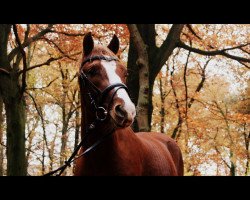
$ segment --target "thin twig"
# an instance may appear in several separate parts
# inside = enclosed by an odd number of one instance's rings
[[[58,77],[54,79],[47,84],[49,85],[39,88],[33,88],[35,87],[31,88],[27,88],[27,90],[35,90],[48,88],[52,83],[56,81],[59,77]]]

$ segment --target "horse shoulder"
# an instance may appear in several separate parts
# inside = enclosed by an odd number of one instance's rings
[[[146,175],[177,175],[177,171],[175,163],[171,153],[167,144],[169,141],[172,142],[168,137],[163,137],[162,138],[163,134],[148,132],[141,132],[136,134],[139,140],[141,141],[142,145],[143,153],[143,157],[145,172]]]
[[[166,145],[172,157],[178,172],[178,175],[182,176],[184,172],[183,159],[181,150],[178,145],[176,141],[172,138],[164,134],[160,133],[155,133],[154,136],[156,138],[160,141]]]

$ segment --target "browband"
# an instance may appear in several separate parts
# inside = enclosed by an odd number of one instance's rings
[[[92,56],[88,57],[82,62],[81,67],[87,63],[87,62],[91,62],[95,60],[99,60],[114,61],[112,60],[118,61],[118,58],[114,57],[109,57],[101,55],[102,56]]]

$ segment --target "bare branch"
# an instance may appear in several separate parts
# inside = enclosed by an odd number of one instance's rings
[[[202,69],[202,75],[201,73],[202,78],[195,91],[195,93],[196,95],[199,91],[200,93],[200,91],[203,86],[206,79],[205,72],[207,66],[211,60],[211,58],[207,60],[203,68]],[[191,108],[192,105],[195,99],[195,97],[194,99],[195,94],[190,100],[188,104],[188,108]]]
[[[50,81],[48,85],[40,88],[27,88],[27,90],[35,90],[48,88],[52,83],[56,81],[59,77],[55,78],[54,80]]]
[[[30,26],[31,25],[27,24],[27,28],[25,32],[24,42],[26,42],[28,40],[28,36],[30,32]]]
[[[76,113],[76,109],[77,111],[80,107],[81,109],[81,105],[76,107],[72,110],[71,109],[73,108],[70,108],[71,111],[68,113],[68,117],[67,121],[69,121],[69,120],[72,116],[74,113],[75,111]]]
[[[78,78],[78,72],[76,73],[75,74],[72,78],[71,80],[70,78],[70,84],[77,76]]]
[[[36,109],[39,116],[43,121],[43,117],[40,109],[39,109],[34,97],[29,93],[26,91],[26,94],[28,94],[32,100]]]
[[[178,43],[178,42],[180,39],[180,35],[184,26],[183,24],[173,24],[166,39],[156,53],[155,58],[155,64],[152,66],[156,67],[152,69],[153,73],[153,76],[157,76],[158,73],[169,57],[172,53]]]
[[[41,106],[38,107],[38,106],[35,99],[31,94],[26,91],[26,92],[30,97],[32,100],[37,111],[42,123],[43,135],[43,139],[44,139],[47,150],[49,153],[49,157],[51,161],[53,156],[54,155],[52,155],[49,147],[48,142],[46,135],[45,122],[42,112]]]
[[[40,32],[34,36],[30,38],[29,38],[21,45],[23,49],[24,48],[28,46],[33,42],[39,39],[46,34],[50,32],[50,30],[53,28],[53,24],[50,24],[47,26],[48,27],[44,29]],[[18,52],[19,47],[14,48],[10,53],[9,52],[8,59],[9,61],[13,60],[13,59],[16,55]]]
[[[183,48],[189,51],[203,55],[213,56],[217,55],[221,55],[231,59],[236,60],[241,62],[245,62],[250,63],[250,59],[245,58],[237,56],[232,55],[227,53],[226,51],[228,50],[237,49],[235,48],[239,48],[243,45],[239,45],[241,46],[226,49],[211,51],[207,51],[199,49],[192,47],[189,46],[184,43],[185,42],[179,41],[177,45],[178,47]],[[247,45],[249,45],[248,43]]]
[[[28,68],[27,71],[40,67],[46,65],[50,65],[51,62],[59,60],[63,58],[65,58],[65,56],[60,56],[56,58],[51,57],[53,58],[50,58],[46,61],[40,64],[35,65]],[[81,52],[76,52],[78,53],[75,53],[71,55],[68,56],[75,56],[81,54]],[[23,70],[21,70],[20,72],[19,70],[19,75],[23,73]]]
[[[17,44],[18,44],[19,50],[21,52],[23,60],[23,69],[22,78],[21,93],[21,98],[25,90],[27,85],[26,82],[26,77],[27,67],[26,54],[22,46],[20,39],[18,35],[17,28],[16,24],[13,24],[13,31],[15,35]]]
[[[241,47],[239,49],[248,54],[250,54],[250,52],[249,52]]]
[[[250,69],[250,66],[249,66],[242,62],[238,61],[236,61],[243,65],[247,68]]]
[[[44,40],[50,44],[53,44],[60,53],[64,56],[71,60],[76,61],[78,60],[76,59],[75,59],[66,54],[55,42],[46,38],[43,38]]]
[[[175,64],[174,59],[175,61],[175,55],[176,57],[179,53],[179,50],[173,57],[173,68],[171,72],[170,73],[171,77],[170,78],[170,84],[174,95],[175,101],[175,107],[178,113],[178,121],[176,126],[171,136],[173,139],[177,139],[180,136],[181,132],[182,122],[183,124],[183,119],[181,114],[180,105],[180,100],[179,100],[176,92],[176,88],[175,88],[173,80],[174,80]],[[178,131],[179,133],[177,136]]]
[[[60,34],[67,36],[71,36],[75,37],[80,36],[85,36],[85,33],[69,33],[61,31],[51,30],[50,31],[50,32]]]
[[[192,24],[186,24],[187,27],[192,34],[200,40],[202,40],[202,38],[197,35],[197,32],[196,34],[191,25]]]
[[[250,43],[245,43],[247,44],[243,44],[233,47],[223,49],[222,51],[226,51],[230,50],[239,49],[243,51],[245,50],[242,50],[242,46],[243,47],[250,45]]]
[[[222,156],[218,148],[216,146],[214,147],[217,153],[218,154],[219,154],[221,159],[226,166],[230,169],[230,166],[227,162]]]
[[[185,106],[185,117],[187,121],[188,111],[188,89],[186,76],[187,72],[187,70],[189,59],[191,53],[189,50],[186,61],[184,68],[184,72],[183,76],[185,91],[185,101],[186,99]],[[186,123],[187,125],[187,122]]]
[[[28,68],[27,71],[40,67],[44,65],[50,65],[51,62],[58,60],[63,58],[63,56],[61,56],[57,58],[50,58],[46,61],[40,64],[38,64]],[[23,71],[22,69],[19,73],[19,75],[23,73]]]

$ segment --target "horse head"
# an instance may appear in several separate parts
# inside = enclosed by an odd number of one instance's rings
[[[129,96],[128,91],[126,86],[127,70],[123,63],[118,59],[117,54],[119,47],[119,40],[115,34],[107,47],[99,45],[95,45],[92,37],[91,32],[85,35],[83,42],[83,56],[81,65],[80,69],[80,73],[84,82],[85,82],[84,87],[87,87],[90,94],[94,95],[93,100],[97,105],[97,110],[101,108],[106,111],[112,124],[116,127],[124,128],[129,126],[133,123],[136,113],[135,105],[132,102]]]

